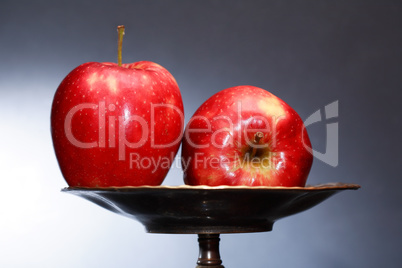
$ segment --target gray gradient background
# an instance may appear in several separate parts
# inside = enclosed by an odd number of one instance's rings
[[[187,122],[201,102],[220,90],[236,85],[249,84],[265,88],[289,103],[304,119],[333,101],[339,100],[339,116],[330,122],[339,122],[339,166],[332,167],[315,159],[308,183],[348,182],[361,184],[363,189],[341,193],[308,211],[279,221],[275,224],[273,232],[250,234],[222,234],[221,255],[227,268],[262,267],[400,267],[402,261],[401,153],[400,102],[401,98],[402,44],[402,6],[400,1],[125,1],[4,1],[0,3],[0,174],[1,183],[0,204],[0,267],[194,267],[198,252],[195,235],[147,234],[138,222],[116,215],[80,198],[59,192],[66,184],[58,168],[51,143],[49,119],[52,97],[59,83],[69,71],[86,61],[116,61],[116,25],[126,24],[123,61],[151,60],[163,65],[176,77],[182,92]],[[308,127],[313,146],[320,152],[325,152],[325,121]],[[163,184],[172,185],[183,184],[180,167],[174,166]]]

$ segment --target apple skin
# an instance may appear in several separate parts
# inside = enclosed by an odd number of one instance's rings
[[[51,131],[55,153],[62,173],[69,186],[96,187],[155,185],[160,185],[163,181],[169,170],[180,145],[184,123],[184,116],[183,105],[180,91],[175,79],[165,68],[155,63],[147,61],[142,61],[134,63],[119,65],[112,63],[89,62],[82,64],[70,72],[59,85],[54,97],[51,113]]]
[[[212,96],[200,106],[188,123],[185,129],[182,146],[182,166],[184,173],[184,182],[188,185],[200,185],[217,186],[221,185],[238,186],[263,186],[304,187],[312,165],[313,155],[306,149],[312,147],[303,122],[298,114],[286,103],[266,90],[252,86],[238,86],[223,90]]]

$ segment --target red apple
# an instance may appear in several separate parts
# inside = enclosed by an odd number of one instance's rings
[[[77,67],[66,76],[59,86],[54,97],[51,114],[51,130],[55,152],[62,174],[70,186],[94,187],[157,185],[161,184],[169,170],[180,145],[184,123],[183,106],[180,90],[173,76],[163,67],[155,63],[147,61],[141,61],[136,63],[126,64],[87,62]]]
[[[184,135],[182,149],[182,165],[184,172],[184,182],[189,185],[207,185],[211,186],[226,185],[236,186],[240,185],[251,186],[283,186],[288,187],[305,185],[312,163],[313,157],[309,150],[311,144],[303,122],[298,114],[286,103],[266,90],[252,86],[238,86],[223,90],[214,95],[201,105],[187,124]]]

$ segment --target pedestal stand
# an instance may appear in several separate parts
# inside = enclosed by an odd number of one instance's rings
[[[196,268],[208,267],[211,268],[225,268],[221,265],[222,261],[220,257],[219,246],[220,239],[218,234],[198,234],[199,252],[199,256]]]
[[[163,186],[121,187],[99,188],[86,188],[72,187],[63,189],[62,191],[77,195],[118,214],[136,219],[141,222],[149,233],[188,234],[198,234],[199,250],[199,255],[196,268],[223,268],[219,250],[220,233],[239,233],[271,231],[274,223],[278,219],[304,211],[320,203],[334,194],[344,190],[357,190],[360,185],[336,183],[332,184],[303,187],[240,187],[222,186],[218,187],[196,186],[179,186],[175,187]]]

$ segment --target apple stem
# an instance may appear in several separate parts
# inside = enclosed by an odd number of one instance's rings
[[[257,132],[256,134],[255,132],[253,143],[257,145],[261,142],[260,141],[264,136],[262,132]],[[251,154],[251,158],[252,158],[256,155],[257,149],[258,148],[254,147],[253,146]]]
[[[120,25],[117,27],[118,33],[118,66],[122,66],[122,48],[123,38],[125,31],[125,27],[124,25]]]

